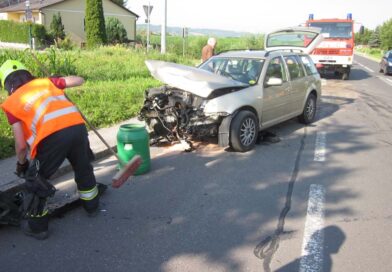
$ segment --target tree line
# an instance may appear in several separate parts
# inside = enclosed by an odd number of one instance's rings
[[[383,24],[378,26],[373,30],[366,28],[362,29],[364,30],[355,34],[355,43],[358,45],[366,45],[372,48],[379,48],[384,50],[388,50],[392,49],[392,18],[383,23]]]

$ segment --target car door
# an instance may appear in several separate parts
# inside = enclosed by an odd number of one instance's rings
[[[303,66],[300,60],[297,55],[288,55],[283,57],[287,66],[289,77],[291,84],[291,93],[290,104],[288,107],[289,113],[291,114],[298,111],[302,106],[303,102],[305,98],[307,87],[309,83],[306,76]]]
[[[272,124],[276,123],[284,119],[289,113],[288,106],[290,102],[290,98],[291,86],[289,80],[288,82],[287,74],[284,63],[284,60],[280,56],[271,59],[268,65],[263,83],[263,92],[262,109],[261,120],[262,126],[268,126]],[[278,86],[270,86],[267,84],[270,78],[278,78],[282,80],[282,84]]]

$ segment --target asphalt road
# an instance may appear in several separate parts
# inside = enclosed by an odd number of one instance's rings
[[[51,238],[42,242],[26,237],[16,228],[4,227],[0,229],[0,271],[215,271],[336,271],[392,271],[391,251],[392,247],[392,210],[391,199],[392,155],[392,78],[378,73],[378,64],[358,56],[349,79],[345,81],[329,78],[323,88],[323,96],[316,123],[306,127],[292,120],[273,128],[282,140],[277,144],[259,144],[253,151],[243,154],[224,151],[213,145],[206,145],[191,153],[180,152],[177,147],[162,149],[162,154],[152,160],[152,172],[135,178],[119,190],[110,189],[102,198],[101,213],[95,218],[88,218],[80,207],[50,222]],[[107,159],[96,164],[97,179],[108,184],[115,170],[114,159]]]

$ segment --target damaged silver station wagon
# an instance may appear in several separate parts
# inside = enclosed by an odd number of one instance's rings
[[[318,102],[321,96],[321,83],[320,76],[311,59],[307,54],[322,40],[319,28],[296,27],[283,29],[269,33],[266,37],[264,51],[234,51],[222,53],[211,58],[196,68],[167,62],[150,60],[145,62],[153,77],[166,84],[162,87],[146,90],[144,105],[139,116],[147,124],[154,141],[167,140],[171,142],[188,142],[192,139],[202,139],[206,137],[218,137],[218,142],[221,147],[230,146],[236,151],[243,152],[251,150],[255,145],[259,131],[297,116],[301,122],[307,124],[314,120]]]

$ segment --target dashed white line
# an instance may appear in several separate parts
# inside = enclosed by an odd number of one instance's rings
[[[358,62],[356,62],[354,63],[360,66],[368,71],[372,73],[376,72],[375,71],[362,64]]]
[[[299,272],[323,271],[323,255],[324,233],[323,226],[324,228],[324,211],[325,193],[325,189],[322,185],[312,184],[310,187],[308,204],[304,235],[302,249]]]
[[[323,132],[317,132],[316,140],[314,157],[314,161],[321,162],[325,161],[326,149],[326,132],[322,131]]]
[[[392,86],[392,80],[389,79],[382,76],[378,76],[376,77],[383,81],[387,84]]]

